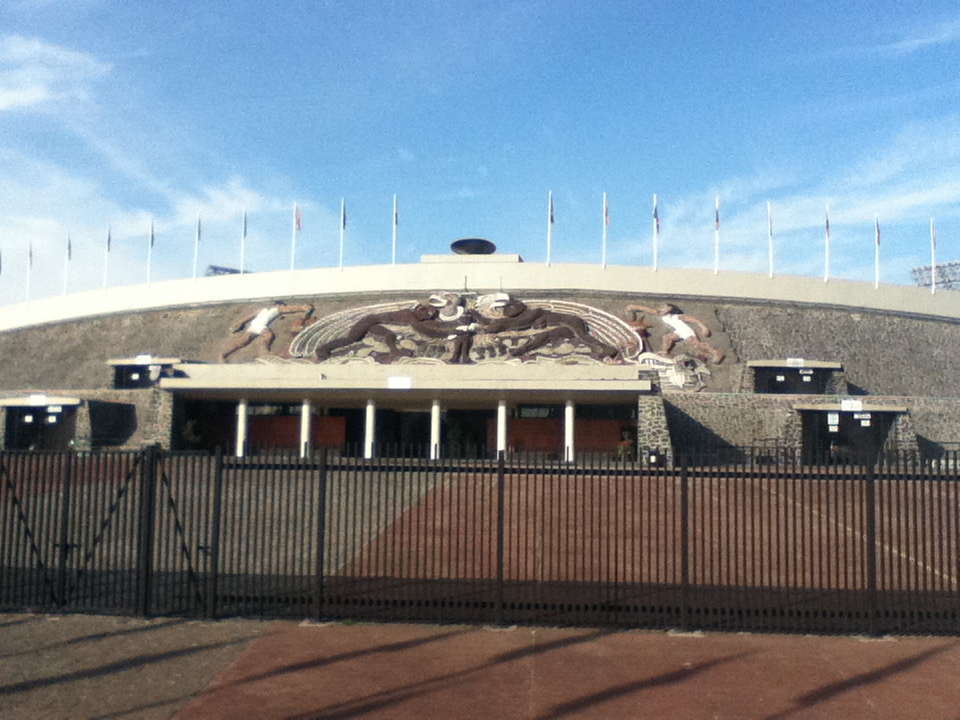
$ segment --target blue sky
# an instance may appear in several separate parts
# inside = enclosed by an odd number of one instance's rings
[[[257,272],[290,267],[292,205],[303,208],[296,258],[297,268],[338,265],[341,197],[347,204],[344,265],[390,262],[393,194],[399,201],[398,262],[417,262],[423,253],[444,253],[455,238],[482,236],[531,263],[546,261],[547,192],[554,195],[553,262],[601,262],[603,192],[609,194],[608,264],[652,264],[652,195],[659,194],[661,267],[713,267],[714,197],[721,196],[721,270],[768,271],[766,202],[772,203],[776,274],[824,275],[824,207],[831,206],[831,277],[874,281],[874,216],[881,220],[881,282],[910,284],[909,268],[930,263],[929,219],[936,217],[939,261],[960,260],[960,6],[942,1],[843,3],[732,0],[723,3],[581,2],[562,0],[275,2],[118,2],[111,0],[7,0],[0,10],[0,304],[63,293],[66,237],[74,247],[65,282],[69,292],[102,287],[107,228],[113,240],[105,274],[110,287],[146,281],[149,223],[156,225],[150,276],[157,280],[192,276],[196,218],[203,218],[199,265],[239,265],[241,213],[249,212],[246,266]],[[35,260],[27,279],[29,244]]]

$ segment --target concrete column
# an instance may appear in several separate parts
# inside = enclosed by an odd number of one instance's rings
[[[439,400],[434,399],[432,403],[431,410],[430,439],[430,459],[434,460],[438,459],[440,454],[441,430],[441,406]]]
[[[304,399],[302,403],[300,421],[300,457],[305,457],[310,454],[311,446],[311,431],[312,409],[312,402],[308,399]]]
[[[245,398],[238,401],[237,412],[236,439],[236,457],[244,457],[248,431],[247,426],[249,401]]]
[[[497,444],[497,453],[506,452],[507,448],[507,425],[508,421],[507,414],[507,404],[505,400],[500,400],[497,409],[497,428],[496,432]]]
[[[364,457],[368,459],[373,457],[373,450],[375,442],[375,430],[376,404],[374,400],[370,399],[366,405],[364,445]]]
[[[572,462],[575,458],[575,403],[568,400],[565,405],[564,426],[564,462]]]

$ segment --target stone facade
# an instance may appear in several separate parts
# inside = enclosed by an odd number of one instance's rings
[[[519,297],[548,297],[578,301],[625,319],[629,304],[655,306],[664,301],[675,302],[710,329],[709,343],[725,355],[722,363],[709,362],[701,393],[661,384],[657,393],[639,397],[637,448],[660,448],[670,454],[679,449],[703,449],[774,444],[798,449],[803,443],[803,422],[795,404],[837,403],[847,396],[860,396],[872,403],[887,403],[908,408],[893,424],[886,440],[899,446],[934,450],[960,441],[960,375],[948,371],[960,351],[960,324],[950,320],[893,313],[757,301],[719,302],[693,297],[558,290],[514,293]],[[0,333],[0,395],[21,396],[35,391],[81,398],[77,419],[77,447],[137,447],[154,442],[169,446],[173,423],[173,394],[158,389],[113,390],[107,359],[147,353],[213,363],[231,340],[231,325],[264,305],[263,301],[173,308],[91,318]],[[833,374],[825,396],[754,395],[754,376],[747,361],[784,359],[792,357],[841,363],[844,370]],[[310,301],[320,316],[370,303],[419,296],[409,292],[378,295],[349,295],[285,298],[292,302]],[[280,318],[273,327],[277,336],[275,350],[283,351],[296,331],[295,318]],[[650,349],[659,349],[667,331],[656,316],[646,318]],[[252,363],[262,351],[257,342],[236,354],[235,362]],[[691,352],[679,343],[676,353]],[[0,432],[7,420],[0,412]]]
[[[673,445],[668,424],[664,402],[660,394],[640,395],[638,403],[638,421],[637,434],[638,452],[637,457],[643,460],[649,460],[654,453],[658,459],[663,458],[664,464],[673,465]]]

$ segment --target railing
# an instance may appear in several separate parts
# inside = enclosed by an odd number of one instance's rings
[[[372,458],[318,455],[301,460],[288,452],[247,457],[163,452],[151,447],[141,453],[0,453],[0,608],[151,615],[234,616],[597,625],[811,632],[960,633],[960,487],[955,453],[930,463],[914,455],[887,457],[877,466],[804,465],[786,449],[772,463],[745,451],[740,462],[716,463],[717,457],[680,456],[672,469],[607,454],[570,463],[530,456],[477,460],[425,460],[419,455]]]

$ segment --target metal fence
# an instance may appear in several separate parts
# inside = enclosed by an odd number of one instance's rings
[[[317,456],[306,459],[266,453],[250,458],[165,452],[153,447],[138,453],[0,453],[0,609],[155,615],[330,618],[810,632],[960,634],[960,489],[955,456],[933,464],[903,455],[874,467],[802,465],[783,461],[717,465],[686,456],[672,469],[608,457],[568,464],[523,456],[469,461]]]

